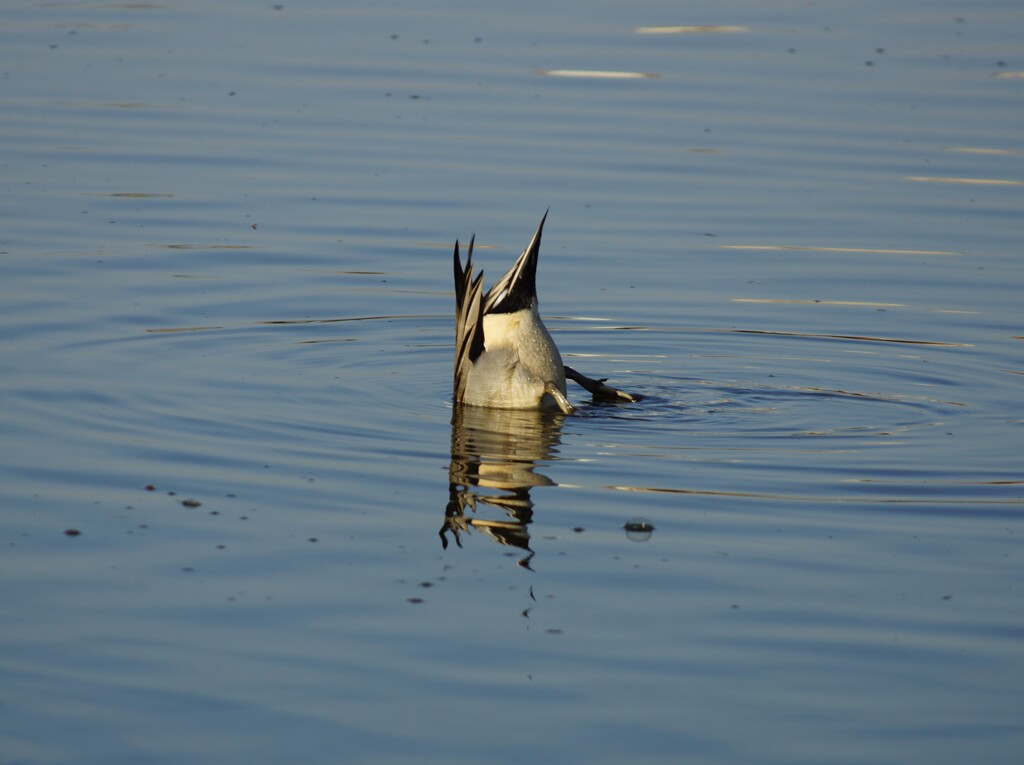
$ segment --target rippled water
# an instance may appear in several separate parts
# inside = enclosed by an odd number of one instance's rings
[[[1023,17],[1014,2],[917,2],[901,4],[671,3],[422,7],[418,4],[11,3],[0,12],[0,392],[0,545],[0,763],[275,762],[1017,762],[1024,753],[1022,316]],[[644,397],[638,404],[594,404],[575,388],[575,416],[451,409],[452,241],[477,233],[478,259],[491,281],[515,258],[550,205],[540,264],[540,306],[568,364]]]

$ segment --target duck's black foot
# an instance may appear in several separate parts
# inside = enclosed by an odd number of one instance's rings
[[[604,384],[607,378],[597,379],[590,378],[565,365],[564,369],[566,377],[572,380],[586,389],[598,400],[607,401],[617,401],[638,402],[642,397],[628,393],[611,387]]]

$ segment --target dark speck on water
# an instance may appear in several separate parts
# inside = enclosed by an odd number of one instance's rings
[[[636,518],[624,524],[624,528],[629,531],[643,532],[654,530],[654,526],[648,521],[646,519]]]

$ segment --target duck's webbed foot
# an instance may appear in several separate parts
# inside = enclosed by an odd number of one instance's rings
[[[567,415],[571,414],[575,411],[575,407],[569,402],[564,393],[551,381],[545,382],[545,391],[552,396],[555,401],[562,412]]]
[[[583,387],[591,393],[595,399],[606,401],[619,401],[636,402],[640,400],[640,396],[621,391],[604,384],[607,378],[597,379],[590,378],[565,365],[565,376]]]

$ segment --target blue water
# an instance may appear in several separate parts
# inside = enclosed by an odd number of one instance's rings
[[[0,22],[0,763],[389,762],[1017,763],[1024,754],[1022,318],[1024,16],[1014,3],[663,3],[619,5],[339,4],[8,3]],[[452,242],[474,234],[488,283],[508,268],[550,206],[539,263],[540,308],[568,364],[645,397],[638,405],[597,405],[573,389],[574,417],[474,412],[452,419]]]

